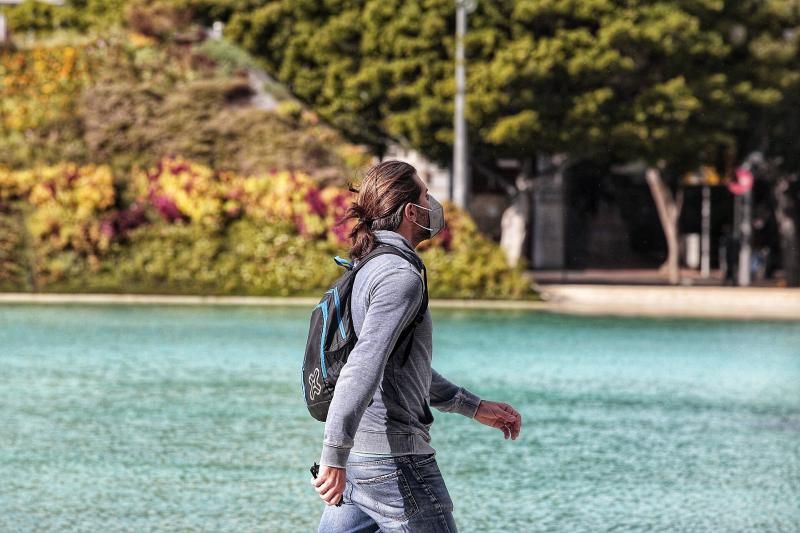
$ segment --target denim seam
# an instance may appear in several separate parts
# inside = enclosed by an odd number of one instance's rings
[[[391,457],[392,458],[370,460],[366,461],[354,461],[352,462],[354,466],[363,466],[380,465],[396,463],[407,463],[408,461],[405,457],[401,456]]]
[[[356,484],[362,486],[366,486],[383,483],[390,480],[399,478],[402,474],[401,469],[398,469],[393,472],[387,473],[372,477],[360,479],[354,477],[352,481]],[[407,491],[406,492],[410,495],[410,488],[406,486]]]
[[[406,520],[409,520],[413,517],[420,513],[421,513],[421,509],[417,503],[410,486],[401,468],[400,474],[400,478],[405,486],[407,491],[410,502],[414,510],[411,514],[407,515]]]
[[[428,496],[433,504],[435,509],[440,513],[443,511],[443,508],[431,489],[427,481],[423,477],[418,470],[416,464],[412,463],[410,465],[413,471],[415,478]]]
[[[402,469],[398,469],[398,479],[404,487],[405,491],[403,495],[403,501],[406,502],[405,498],[407,497],[411,506],[411,513],[403,513],[403,517],[399,521],[408,521],[421,512],[421,509],[414,498],[413,493]],[[384,517],[394,520],[398,520],[397,518],[388,516],[378,511]]]
[[[414,464],[418,466],[424,466],[436,460],[435,455],[432,455],[432,456],[419,461],[416,461]]]
[[[415,464],[413,461],[410,466],[414,474],[415,478],[432,502],[437,514],[437,517],[442,526],[445,533],[450,533],[450,529],[447,523],[447,521],[444,515],[444,508],[434,494],[428,483],[417,469],[417,464],[424,464],[424,462]]]

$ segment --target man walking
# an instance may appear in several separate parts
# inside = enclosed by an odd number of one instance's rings
[[[369,531],[454,532],[453,505],[437,465],[429,433],[433,420],[430,405],[441,411],[458,413],[503,431],[505,438],[517,439],[522,421],[518,412],[505,403],[487,401],[445,379],[432,368],[432,321],[427,310],[409,338],[408,356],[395,349],[402,332],[415,321],[422,302],[427,298],[422,261],[414,250],[419,243],[436,235],[444,226],[443,211],[411,165],[397,161],[385,161],[368,170],[356,200],[346,214],[357,222],[351,233],[352,247],[349,255],[356,264],[379,244],[394,246],[407,258],[385,253],[368,261],[356,275],[351,300],[352,322],[359,338],[340,374],[326,420],[319,475],[311,482],[327,505],[319,523],[319,532],[365,532]]]

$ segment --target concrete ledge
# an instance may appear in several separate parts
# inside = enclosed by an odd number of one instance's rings
[[[52,293],[0,293],[0,303],[30,303],[53,304],[131,304],[198,305],[232,305],[239,306],[243,305],[262,306],[315,306],[320,299],[297,297],[264,297],[228,296],[172,295],[125,294],[74,294]]]
[[[0,293],[0,303],[78,304],[146,304],[180,305],[285,306],[312,307],[319,302],[319,298],[301,297],[276,297],[228,296],[168,295],[124,294],[64,294],[42,293]],[[507,309],[540,310],[548,308],[549,304],[539,301],[488,300],[433,299],[429,302],[432,308],[459,309]]]
[[[604,314],[634,316],[706,317],[708,318],[800,320],[800,289],[711,287],[628,286],[594,285],[550,285],[540,287],[544,299],[552,305],[551,309],[566,313],[587,314]]]
[[[758,320],[800,320],[800,289],[754,288],[581,285],[550,285],[539,288],[545,301],[431,299],[430,306],[436,309],[515,310],[542,311],[567,314],[666,317],[689,317]],[[311,308],[318,302],[318,298],[280,297],[199,296],[127,294],[54,294],[32,293],[0,293],[0,303],[53,304],[125,304],[267,306],[291,306]]]

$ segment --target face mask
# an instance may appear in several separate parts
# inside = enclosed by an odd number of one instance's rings
[[[429,211],[429,226],[427,227],[420,224],[415,221],[412,221],[418,226],[428,231],[429,233],[427,239],[430,239],[437,235],[444,227],[445,223],[444,218],[443,207],[434,197],[430,196],[430,202],[431,208],[427,208],[411,202],[411,205]]]

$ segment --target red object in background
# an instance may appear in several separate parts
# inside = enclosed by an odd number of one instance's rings
[[[735,195],[742,195],[753,189],[754,177],[751,171],[740,166],[736,171],[736,181],[730,182],[728,185],[729,190]]]

